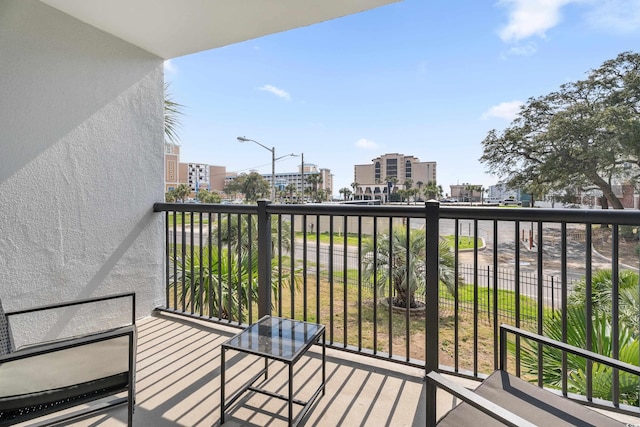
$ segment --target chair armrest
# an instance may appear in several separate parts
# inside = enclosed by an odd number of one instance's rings
[[[64,339],[57,341],[48,342],[44,344],[30,346],[15,352],[0,356],[0,364],[35,356],[54,352],[103,341],[125,336],[130,336],[130,346],[136,347],[136,329],[135,325],[128,325],[107,331],[84,335],[83,336]]]
[[[104,301],[122,298],[131,298],[132,315],[131,320],[131,324],[135,324],[135,293],[131,292],[132,293],[125,293],[109,295],[101,297],[82,299],[72,301],[39,306],[26,309],[8,311],[4,313],[7,318],[13,315],[17,315],[41,311],[61,308]]]
[[[507,341],[506,337],[508,332],[521,337],[583,357],[589,360],[603,364],[635,375],[640,376],[640,367],[627,363],[580,348],[543,336],[511,326],[502,324],[500,327],[500,369],[506,371],[507,352],[506,345]]]
[[[9,424],[13,424],[12,419],[22,422],[123,392],[129,393],[126,400],[129,404],[129,411],[132,412],[135,387],[136,325],[128,325],[111,330],[29,347],[0,357],[0,419],[3,415],[9,418]],[[90,405],[81,411],[96,411]],[[118,399],[109,403],[108,406],[124,400]]]
[[[435,371],[431,371],[425,378],[440,388],[444,390],[491,417],[508,426],[515,427],[535,427],[536,425],[507,410],[470,390],[447,379]]]

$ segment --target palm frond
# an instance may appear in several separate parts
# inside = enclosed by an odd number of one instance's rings
[[[180,118],[183,114],[182,110],[184,106],[172,100],[169,90],[169,85],[167,82],[164,87],[164,124],[165,142],[174,145],[179,145],[179,138],[178,131],[181,125]]]

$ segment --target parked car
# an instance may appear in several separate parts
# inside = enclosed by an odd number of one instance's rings
[[[515,199],[515,197],[508,197],[505,199],[501,201],[503,202],[499,203],[503,206],[521,206],[522,204],[522,202],[518,200]]]

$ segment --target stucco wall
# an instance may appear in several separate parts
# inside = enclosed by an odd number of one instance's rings
[[[34,0],[3,0],[0,4],[0,221],[0,297],[6,309],[134,290],[137,294],[138,317],[146,316],[163,300],[163,229],[161,216],[152,212],[152,203],[163,200],[163,75],[161,59]],[[44,334],[51,338],[68,326],[64,317],[56,319]],[[83,323],[95,321],[96,316],[87,316]]]

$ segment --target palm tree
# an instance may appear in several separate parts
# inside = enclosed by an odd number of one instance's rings
[[[354,181],[354,182],[351,183],[351,186],[353,190],[353,194],[356,195],[358,194],[358,191],[359,183],[358,183]]]
[[[257,256],[250,260],[247,255],[239,255],[236,251],[229,255],[227,249],[219,250],[216,245],[202,247],[202,253],[199,247],[193,248],[193,256],[189,251],[185,258],[176,260],[176,264],[184,277],[185,284],[182,288],[182,276],[169,284],[170,289],[174,289],[178,294],[179,301],[194,312],[202,310],[204,313],[231,320],[244,321],[244,315],[240,315],[238,307],[248,307],[249,300],[257,301],[257,274],[253,275],[251,283],[249,280],[249,271],[257,271]],[[211,268],[209,268],[209,256],[211,256]]]
[[[346,187],[344,187],[339,190],[339,193],[343,195],[344,200],[347,201],[348,199],[348,198],[352,193],[350,189]]]
[[[640,298],[638,274],[629,270],[623,270],[619,272],[618,280],[619,294],[619,322],[623,323],[633,331],[639,331],[640,305]],[[604,269],[594,272],[591,283],[592,289],[590,298],[594,311],[600,312],[610,320],[612,311],[612,279],[613,277],[611,269]],[[568,299],[568,303],[573,306],[584,307],[587,299],[586,290],[586,280],[581,280],[576,283]],[[638,332],[634,333],[637,337]]]
[[[208,315],[236,321],[240,323],[246,323],[249,305],[258,302],[258,260],[256,255],[249,258],[248,253],[233,251],[230,255],[227,249],[220,249],[215,245],[194,248],[192,257],[190,250],[183,260],[179,259],[175,261],[184,279],[184,288],[182,284],[182,276],[169,284],[170,289],[175,291],[180,302],[188,309]],[[279,286],[289,286],[292,291],[298,286],[299,276],[278,268],[277,260],[275,258],[272,262],[271,287],[272,293],[277,299]]]
[[[418,191],[417,190],[416,195],[421,195],[423,194],[422,189],[423,185],[424,187],[424,182],[420,181],[417,181],[416,184]]]
[[[424,293],[426,289],[426,235],[424,231],[411,229],[407,239],[407,227],[396,227],[391,234],[387,233],[379,234],[376,239],[377,243],[374,247],[372,239],[368,240],[363,247],[362,263],[365,280],[370,283],[377,283],[381,294],[387,293],[390,284],[393,289],[393,294],[389,297],[395,307],[417,307],[415,296],[417,292]],[[455,276],[454,272],[455,260],[454,255],[447,241],[442,238],[439,242],[439,269],[437,273],[440,281],[453,295],[455,283]]]
[[[200,202],[205,203],[219,203],[221,202],[221,198],[219,194],[215,191],[209,191],[205,189],[200,189],[197,195],[197,198]]]
[[[297,188],[295,184],[289,184],[285,187],[284,191],[288,194],[288,202],[291,203],[292,203],[293,198],[293,194],[296,192]]]
[[[611,321],[601,311],[595,311],[591,330],[592,342],[591,351],[607,356],[612,356],[613,342]],[[586,311],[584,307],[572,305],[567,308],[567,344],[586,349],[587,323]],[[563,363],[562,351],[543,345],[543,369],[542,376],[545,386],[560,389],[562,385]],[[640,345],[637,337],[627,325],[621,322],[619,326],[618,336],[619,360],[638,366]],[[587,373],[585,359],[567,352],[568,392],[585,395]],[[594,362],[592,366],[592,382],[593,398],[611,399],[614,370],[610,367]],[[522,340],[520,357],[523,373],[532,375],[532,382],[537,379],[539,358],[538,345],[532,341]],[[621,371],[619,371],[620,401],[633,406],[638,406],[638,393],[640,381],[637,376]],[[557,314],[544,323],[544,335],[554,340],[563,341],[562,324],[562,316]],[[508,342],[508,348],[513,355],[516,351],[515,342]]]
[[[178,201],[184,203],[188,197],[191,193],[191,188],[185,184],[180,184],[175,188],[166,193],[165,197],[167,202],[171,202]]]
[[[410,196],[413,197],[414,201],[414,205],[417,202],[420,191],[418,188],[412,188],[408,191],[410,191]]]
[[[225,243],[236,252],[248,253],[250,248],[253,254],[258,254],[258,223],[256,215],[229,215],[212,229],[213,243],[217,245],[217,239],[219,234],[221,243]],[[291,230],[288,222],[283,222],[281,229],[279,231],[277,221],[271,221],[271,230],[272,258],[276,256],[275,249],[277,243],[284,251],[289,251],[292,245]]]
[[[320,202],[325,201],[328,199],[329,199],[330,195],[328,189],[318,189],[317,192],[316,197],[317,197],[316,201]]]
[[[178,129],[180,126],[180,116],[183,114],[181,110],[184,106],[173,101],[171,93],[169,91],[169,84],[165,82],[164,91],[164,123],[165,143],[175,145],[179,145]]]
[[[424,194],[427,199],[436,199],[441,191],[441,189],[439,192],[438,184],[434,181],[429,181],[425,187],[424,190]]]
[[[319,201],[318,198],[319,184],[321,184],[323,180],[322,179],[321,175],[316,173],[316,174],[309,175],[306,179],[307,182],[312,186],[314,198],[314,201]]]

